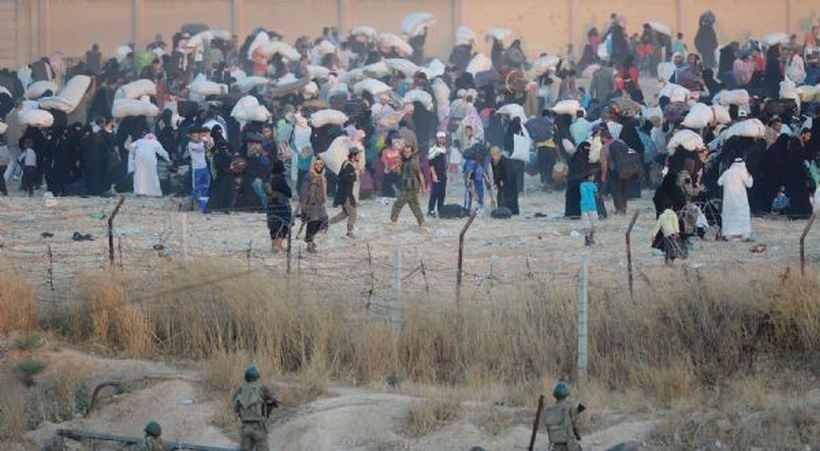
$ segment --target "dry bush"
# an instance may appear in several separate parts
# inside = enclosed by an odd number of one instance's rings
[[[0,334],[6,334],[13,331],[24,332],[28,332],[34,329],[37,325],[36,294],[32,285],[21,277],[0,274],[0,319]]]
[[[458,417],[461,408],[460,403],[456,400],[446,399],[427,399],[412,404],[409,408],[403,424],[403,432],[411,437],[422,437],[432,432]]]
[[[492,435],[497,435],[507,430],[512,425],[513,419],[513,414],[494,406],[492,406],[480,413],[477,423],[477,426],[481,427],[482,429]]]
[[[0,440],[11,440],[18,439],[28,428],[28,417],[26,413],[25,405],[26,401],[25,397],[26,389],[17,381],[11,378],[0,378],[0,415]]]

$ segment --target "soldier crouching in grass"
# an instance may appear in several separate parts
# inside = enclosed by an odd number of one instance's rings
[[[269,451],[267,423],[271,410],[278,407],[278,402],[274,396],[272,390],[268,387],[259,383],[260,374],[256,365],[251,364],[246,367],[244,377],[246,382],[239,388],[234,396],[234,409],[241,422],[240,439],[240,451]]]

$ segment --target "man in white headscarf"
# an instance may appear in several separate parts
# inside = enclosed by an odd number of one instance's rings
[[[157,168],[157,154],[170,163],[170,158],[168,154],[153,134],[148,133],[143,138],[134,142],[130,147],[130,166],[134,174],[134,182],[133,180],[134,193],[139,196],[146,196],[161,197],[163,194],[161,190]]]

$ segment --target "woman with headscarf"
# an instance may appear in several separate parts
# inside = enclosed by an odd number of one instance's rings
[[[510,122],[505,133],[504,146],[504,150],[510,155],[514,154],[515,146],[515,136],[525,136],[523,125],[522,125],[520,117],[515,117]],[[509,170],[513,173],[517,181],[517,188],[519,193],[523,192],[524,184],[524,174],[526,166],[525,162],[517,159],[510,158],[508,166]]]
[[[766,55],[765,70],[764,74],[765,91],[766,97],[774,99],[779,98],[779,90],[780,82],[784,80],[784,76],[781,70],[781,58],[780,45],[773,45],[767,50]]]
[[[216,125],[211,128],[210,133],[213,142],[211,158],[211,167],[213,184],[211,184],[208,202],[205,213],[216,210],[223,211],[228,214],[231,203],[234,180],[234,175],[231,170],[231,164],[235,156],[234,151],[230,144],[222,135],[222,126]],[[234,169],[239,169],[235,164]]]
[[[710,10],[700,16],[699,23],[699,27],[695,39],[695,47],[702,58],[704,68],[713,68],[716,66],[715,55],[715,50],[718,45],[716,34],[714,29],[715,15]]]
[[[579,219],[581,216],[580,204],[581,200],[580,185],[595,169],[589,162],[591,143],[584,140],[570,156],[568,167],[567,184],[565,194],[565,211],[564,216],[573,219]]]
[[[497,195],[497,207],[507,207],[514,216],[519,214],[517,178],[511,169],[510,164],[511,160],[504,155],[498,147],[492,147],[490,151],[493,174],[493,183],[496,189]]]
[[[268,198],[266,214],[267,224],[269,229],[272,242],[272,252],[277,253],[284,248],[284,240],[288,236],[292,222],[292,214],[290,200],[292,196],[292,192],[287,182],[284,163],[280,160],[274,160],[272,168],[272,175],[267,192]]]
[[[527,63],[526,57],[521,47],[521,43],[520,39],[516,39],[504,53],[504,62],[509,69],[515,69],[522,70]]]
[[[300,193],[300,209],[302,221],[306,224],[306,229],[305,242],[307,245],[307,251],[311,253],[316,253],[316,245],[314,240],[317,233],[328,226],[328,215],[326,209],[326,195],[327,191],[324,170],[325,166],[321,156],[316,156],[313,161]]]
[[[811,195],[810,190],[812,181],[808,167],[805,162],[803,153],[804,151],[803,146],[799,137],[793,136],[788,139],[786,151],[783,157],[781,180],[780,185],[784,187],[785,194],[789,199],[789,205],[786,210],[790,219],[805,219],[812,215]]]

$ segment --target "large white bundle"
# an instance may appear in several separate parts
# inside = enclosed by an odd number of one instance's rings
[[[377,37],[378,32],[374,27],[368,26],[356,26],[350,30],[350,35],[355,36],[364,36],[368,38],[373,39]]]
[[[271,118],[271,114],[264,106],[260,105],[257,98],[252,96],[244,96],[237,102],[231,112],[231,116],[241,122],[247,122],[251,121],[266,122]]]
[[[91,77],[84,75],[76,75],[69,79],[68,81],[60,91],[59,95],[67,101],[72,106],[68,112],[72,112],[80,103],[91,85]]]
[[[383,61],[391,71],[397,71],[408,77],[412,76],[421,69],[414,63],[406,59],[402,58],[390,58]]]
[[[29,86],[32,82],[32,75],[33,71],[28,65],[24,65],[17,69],[17,78],[21,83],[23,87]]]
[[[60,96],[50,96],[38,99],[38,103],[41,108],[47,110],[55,110],[67,113],[71,112],[74,108],[70,102],[64,98]]]
[[[549,71],[554,71],[556,67],[557,67],[561,60],[559,56],[553,55],[545,55],[536,59],[532,64],[532,69],[537,75],[541,75]]]
[[[317,65],[307,65],[308,77],[311,79],[315,79],[326,80],[330,75],[331,70],[323,66]]]
[[[247,76],[243,78],[236,78],[237,80],[235,84],[234,84],[242,93],[246,93],[259,86],[263,86],[271,82],[271,80],[265,77],[259,76]]]
[[[701,136],[690,130],[680,130],[674,134],[667,144],[667,149],[673,150],[682,145],[687,151],[694,151],[703,148],[704,144]]]
[[[754,118],[752,119],[747,119],[734,124],[724,132],[724,141],[733,136],[737,136],[755,138],[763,138],[765,135],[766,128],[760,120]]]
[[[672,36],[671,30],[669,26],[665,24],[658,22],[650,21],[646,23],[648,23],[651,29],[658,33],[663,34],[667,36]]]
[[[391,91],[391,87],[377,79],[369,78],[358,82],[353,85],[353,90],[356,95],[360,95],[364,90],[374,96],[377,96]]]
[[[526,162],[530,160],[530,151],[532,147],[532,140],[527,132],[526,128],[522,127],[523,135],[515,134],[513,136],[513,150],[510,156],[511,159]]]
[[[303,88],[303,97],[307,99],[314,98],[318,96],[319,92],[319,87],[315,82],[311,81]]]
[[[431,80],[437,77],[441,76],[445,73],[446,67],[441,61],[437,59],[433,59],[425,68],[420,68],[420,71],[426,75],[428,80]]]
[[[805,85],[796,88],[797,93],[802,102],[809,103],[813,101],[820,101],[820,84],[815,86]]]
[[[126,45],[125,45],[118,47],[114,52],[114,57],[117,61],[121,63],[127,56],[128,54],[133,52],[133,50],[130,46]]]
[[[194,94],[202,96],[219,95],[223,95],[227,93],[228,89],[227,85],[214,82],[207,80],[202,73],[195,78],[194,82],[189,85],[189,91]]]
[[[36,99],[44,95],[47,91],[51,91],[53,95],[56,94],[58,90],[58,86],[52,81],[43,80],[41,81],[37,81],[28,86],[24,94],[25,98],[30,99]]]
[[[323,109],[313,113],[310,118],[311,125],[314,127],[320,127],[328,124],[341,125],[348,121],[347,115],[340,111],[332,109]]]
[[[457,29],[456,36],[456,45],[466,45],[474,43],[477,40],[475,31],[466,26],[462,25]]]
[[[147,101],[132,99],[127,99],[123,98],[114,100],[112,108],[112,116],[116,118],[122,118],[136,116],[156,117],[159,113],[159,110],[157,106]]]
[[[348,158],[350,148],[355,146],[355,144],[347,135],[342,135],[333,140],[326,151],[320,154],[325,163],[325,165],[329,170],[335,174],[339,173],[343,164]]]
[[[449,116],[450,104],[449,99],[451,90],[444,81],[440,78],[433,79],[432,86],[433,91],[438,107],[438,119],[440,121]]]
[[[298,80],[295,75],[291,72],[288,72],[277,80],[275,84],[277,85],[275,86],[280,86],[296,82]]]
[[[713,110],[708,106],[702,103],[696,103],[691,106],[690,110],[683,120],[682,125],[685,127],[696,129],[701,129],[707,127],[714,118]]]
[[[583,78],[587,78],[591,79],[596,71],[601,67],[599,64],[591,64],[585,68],[582,72],[581,75]]]
[[[0,122],[0,135],[4,134],[8,128],[8,125],[5,123],[1,121]],[[0,174],[1,177],[3,175],[1,174]]]
[[[789,34],[781,32],[777,33],[770,33],[765,35],[761,37],[760,42],[765,45],[770,46],[778,44],[788,44],[790,40]]]
[[[401,21],[401,33],[409,37],[417,36],[423,33],[426,27],[430,27],[435,24],[435,18],[432,14],[424,12],[416,12],[408,15]]]
[[[327,40],[323,40],[316,48],[318,54],[323,56],[325,55],[332,54],[336,52],[336,46]]]
[[[581,105],[577,100],[571,99],[563,100],[558,102],[552,107],[552,111],[558,114],[568,114],[574,116],[576,115],[577,111],[582,109]]]
[[[799,95],[797,91],[797,87],[793,80],[788,79],[790,78],[786,78],[779,83],[779,93],[781,99],[790,99],[795,100],[799,99]]]
[[[9,97],[13,97],[11,93],[8,89],[3,86],[0,86],[0,94],[5,94],[9,96]]]
[[[206,30],[192,36],[188,41],[188,47],[203,47],[204,43],[209,43],[215,39],[229,40],[232,39],[232,35],[229,31],[217,29]]]
[[[282,41],[272,41],[261,46],[260,51],[265,55],[269,57],[275,54],[278,54],[291,61],[299,61],[301,58],[301,54],[292,46]]]
[[[666,83],[659,92],[659,97],[665,96],[669,98],[671,102],[684,102],[688,101],[690,94],[689,90],[679,85],[672,83]]]
[[[609,52],[606,45],[606,42],[602,42],[599,46],[598,44],[597,53],[597,55],[600,60],[604,61],[608,61],[610,57]]]
[[[21,106],[23,111],[24,110],[32,110],[39,109],[39,105],[37,101],[33,100],[23,100]]]
[[[642,113],[643,117],[647,120],[651,120],[653,118],[657,118],[662,120],[664,117],[662,109],[658,106],[655,107],[643,108]]]
[[[526,122],[527,117],[524,109],[521,105],[512,103],[501,106],[497,111],[500,114],[508,116],[512,119],[517,117],[521,119],[522,123]]]
[[[348,71],[342,71],[344,70],[338,72],[338,80],[351,85],[366,78],[364,74],[364,70],[361,68],[355,68]]]
[[[711,107],[714,115],[714,120],[719,124],[729,124],[732,120],[728,108],[722,105],[714,105]]]
[[[488,29],[484,36],[491,38],[502,41],[512,36],[512,30],[506,28],[500,27],[493,27]]]
[[[373,77],[380,78],[387,76],[391,74],[391,72],[385,61],[380,61],[363,67],[363,71],[364,73]]]
[[[739,106],[748,104],[750,99],[748,92],[744,89],[738,89],[734,90],[724,90],[717,93],[713,98],[713,103],[723,105],[735,105]]]
[[[485,55],[481,53],[477,53],[472,59],[469,63],[465,71],[474,75],[480,72],[491,70],[493,67],[491,59]]]
[[[674,63],[670,62],[662,62],[657,65],[658,78],[663,81],[669,81],[675,72],[675,68]]]
[[[343,83],[337,83],[330,85],[328,92],[328,96],[331,97],[342,94],[346,96],[349,94],[349,88],[347,84]]]
[[[265,32],[263,31],[256,34],[248,49],[248,53],[246,57],[251,58],[255,50],[259,48],[262,48],[270,43],[270,36]]]
[[[380,33],[379,36],[379,42],[381,46],[387,47],[391,47],[395,48],[398,53],[403,56],[408,56],[412,55],[413,51],[412,47],[405,40],[398,36],[394,34],[388,33]]]
[[[151,96],[156,95],[156,84],[152,81],[148,79],[141,79],[126,84],[117,89],[115,94],[115,98],[139,99],[141,97],[146,95]]]
[[[54,117],[50,112],[40,109],[31,109],[18,112],[18,118],[21,124],[38,128],[46,128],[51,126],[54,121]]]
[[[403,99],[404,104],[409,104],[417,101],[421,103],[428,111],[432,111],[434,106],[432,95],[425,91],[418,89],[414,89],[407,92]]]

